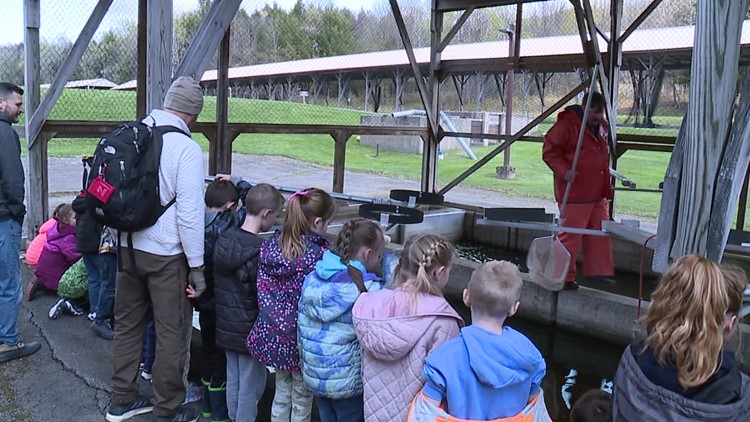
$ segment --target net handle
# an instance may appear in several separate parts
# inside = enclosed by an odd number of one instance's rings
[[[577,141],[576,148],[571,169],[574,173],[577,167],[577,166],[586,128],[592,100],[592,93],[598,78],[598,73],[595,66],[592,70],[592,75],[590,84],[587,95],[587,98]],[[564,217],[573,183],[568,181],[561,206],[560,217],[561,222]]]

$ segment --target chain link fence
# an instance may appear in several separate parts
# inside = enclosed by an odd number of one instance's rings
[[[378,123],[382,115],[423,108],[388,1],[376,0],[360,8],[344,8],[330,2],[302,1],[288,9],[266,1],[244,0],[231,26],[229,122],[353,125]],[[627,42],[619,86],[618,132],[639,135],[676,135],[688,100],[690,55],[667,59],[658,50],[688,43],[691,37],[678,28],[695,23],[695,0],[664,0]],[[51,119],[121,121],[135,118],[135,93],[138,1],[115,0],[54,110]],[[508,80],[505,71],[458,71],[446,76],[441,85],[441,109],[464,119],[453,118],[457,131],[481,130],[492,132],[502,130]],[[521,28],[521,55],[541,56],[581,52],[581,44],[574,12],[568,0],[525,3]],[[42,3],[41,42],[42,84],[50,84],[97,1],[62,0]],[[516,24],[516,6],[476,9],[443,54],[443,60],[477,57],[508,57],[509,50],[507,30]],[[536,71],[515,71],[513,86],[513,124],[519,128],[552,105],[582,80],[582,72]],[[313,151],[334,149],[328,136],[309,136],[294,149],[294,136],[243,135],[235,143],[234,152],[284,156],[325,164],[332,152],[313,157],[293,154],[314,145]],[[210,0],[175,1],[173,65],[177,66],[210,7]],[[429,1],[398,0],[418,59],[426,70],[429,59],[430,29]],[[377,141],[356,137],[357,145],[347,151],[347,168],[357,171],[377,171],[406,177],[419,177],[392,168],[385,162],[389,152]],[[21,41],[0,44],[0,79],[23,84],[23,46]],[[93,150],[94,140],[54,139],[50,144],[50,179],[65,172],[56,168],[58,157],[77,157]],[[203,81],[207,100],[200,121],[216,121],[216,52]],[[620,166],[632,172],[644,153],[654,160],[654,173],[662,173],[667,161],[656,153],[627,152]],[[446,183],[472,163],[465,161],[454,167],[450,162],[464,153],[449,151],[441,164],[440,183]],[[599,30],[605,35],[610,29],[609,0],[590,0]],[[521,180],[502,184],[506,193],[550,197],[551,189],[530,188]],[[647,0],[625,1],[622,28],[627,28],[651,1]],[[468,181],[475,186],[491,185],[495,165],[491,164]],[[547,171],[543,166],[524,169],[523,153],[515,153],[513,164],[519,166],[519,174]],[[554,122],[554,115],[537,126],[531,135],[542,136]],[[444,35],[459,18],[460,12],[446,14]],[[484,141],[472,146],[480,156],[493,146]],[[418,169],[420,160],[411,156],[400,164]],[[628,54],[628,50],[654,50],[649,54]],[[425,120],[416,119],[413,125],[425,127]],[[195,136],[206,150],[205,137]],[[24,33],[21,18],[16,29]],[[399,163],[400,155],[387,159]]]

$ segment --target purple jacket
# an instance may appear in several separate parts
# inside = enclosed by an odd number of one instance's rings
[[[57,290],[60,279],[66,270],[82,257],[76,249],[75,227],[67,225],[60,228],[59,222],[47,231],[47,241],[43,249],[35,270],[35,275],[47,289],[55,291]]]
[[[458,335],[464,322],[443,297],[421,294],[417,296],[416,310],[412,309],[412,294],[401,290],[387,289],[372,293],[363,293],[353,307],[353,321],[362,350],[362,369],[364,389],[364,413],[366,422],[405,422],[413,399],[423,387],[423,367],[426,356],[448,340]]]
[[[314,270],[316,263],[320,260],[328,246],[328,241],[323,237],[315,233],[304,235],[302,240],[306,247],[306,251],[303,257],[290,261],[282,256],[278,232],[261,245],[257,278],[257,291],[259,311],[258,317],[247,339],[248,352],[261,362],[277,369],[300,372],[300,359],[297,343],[298,304],[300,300],[302,285],[307,274]]]

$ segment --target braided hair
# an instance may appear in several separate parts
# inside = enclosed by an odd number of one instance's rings
[[[351,261],[362,247],[366,247],[375,249],[384,242],[383,230],[375,223],[369,220],[359,218],[348,221],[344,224],[339,232],[336,242],[333,248],[333,252],[337,254],[346,266],[350,276],[357,286],[361,293],[366,291],[362,274],[358,269],[351,265]]]
[[[412,294],[414,309],[416,309],[416,300],[419,294],[428,294],[442,296],[442,291],[431,274],[440,267],[447,267],[451,264],[453,256],[453,247],[450,242],[437,235],[424,233],[415,235],[408,239],[401,254],[399,263],[395,271],[393,287],[404,290]]]

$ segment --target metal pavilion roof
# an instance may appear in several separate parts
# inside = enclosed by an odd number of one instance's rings
[[[272,79],[353,72],[391,72],[397,69],[409,69],[409,63],[405,50],[396,50],[365,53],[235,67],[229,69],[229,79],[235,81]],[[684,69],[690,67],[694,37],[695,26],[677,27],[636,30],[623,44],[623,69],[635,68],[640,69],[642,65],[640,61],[655,57],[663,61],[663,66],[668,69]],[[521,70],[535,70],[551,72],[565,72],[588,66],[584,57],[580,35],[571,35],[521,39],[519,66]],[[508,40],[449,45],[442,54],[442,69],[454,73],[474,73],[478,71],[501,71],[511,67],[512,63],[508,56]],[[745,21],[742,32],[742,62],[750,61],[750,21]],[[418,63],[426,68],[429,64],[430,48],[419,48],[414,50]],[[217,70],[210,70],[203,73],[202,82],[216,82]],[[135,89],[137,81],[133,80],[113,88],[119,90]],[[606,56],[607,43],[600,35],[599,42]]]

